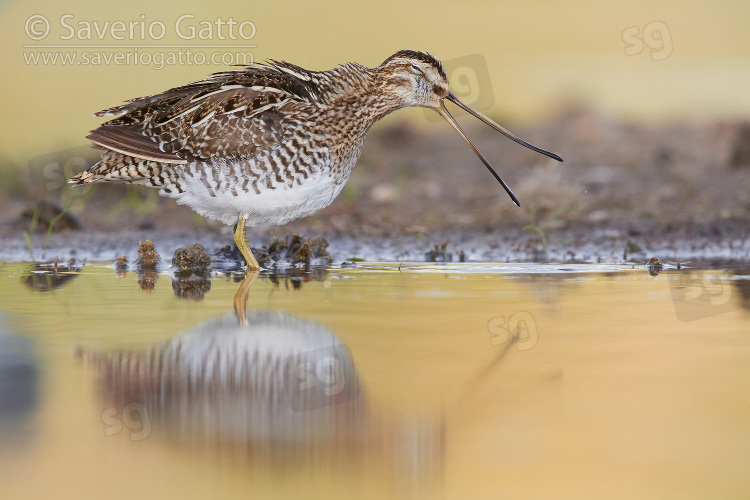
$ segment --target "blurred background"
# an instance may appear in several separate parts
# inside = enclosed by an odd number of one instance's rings
[[[325,70],[352,60],[374,67],[392,53],[403,48],[430,51],[445,61],[479,53],[486,61],[495,99],[491,112],[514,122],[534,123],[552,117],[566,106],[585,106],[619,118],[640,121],[675,121],[749,115],[750,107],[750,29],[750,4],[738,1],[715,4],[700,2],[654,1],[601,2],[471,2],[461,5],[454,2],[407,3],[387,0],[367,7],[347,2],[286,2],[282,10],[274,2],[186,1],[177,6],[136,0],[128,3],[106,2],[4,1],[1,7],[0,29],[6,119],[1,122],[2,151],[23,157],[50,148],[83,144],[85,132],[101,122],[90,114],[130,98],[146,95],[227,69],[220,59],[211,62],[213,48],[194,48],[207,57],[203,64],[185,59],[183,64],[149,64],[147,54],[177,52],[181,46],[213,45],[230,64],[234,55],[247,54],[258,62],[269,58],[287,60],[309,69]],[[75,64],[32,62],[30,54],[77,52]],[[131,63],[105,63],[103,56],[131,52]],[[84,62],[83,52],[101,52],[101,64]],[[422,113],[411,111],[397,117],[422,122]],[[135,46],[178,46],[137,49],[140,62],[134,62]],[[217,27],[217,18],[227,22],[231,18],[239,25]],[[129,31],[129,23],[135,23],[132,40]],[[83,44],[107,48],[76,48]],[[56,45],[44,51],[38,45]],[[124,30],[112,25],[121,20]]]
[[[464,99],[537,145],[560,153],[566,160],[563,178],[546,182],[558,186],[571,181],[571,196],[596,191],[579,182],[580,176],[593,175],[618,189],[627,175],[600,168],[644,166],[635,178],[668,172],[663,162],[682,161],[679,170],[696,193],[724,165],[750,162],[743,157],[731,160],[743,132],[737,128],[750,114],[750,3],[736,1],[712,3],[667,1],[575,2],[433,2],[418,4],[386,0],[365,6],[347,2],[288,2],[184,1],[178,7],[155,2],[100,3],[6,0],[0,4],[0,28],[4,117],[0,124],[0,202],[23,197],[46,197],[63,206],[69,205],[61,183],[41,194],[29,195],[39,183],[34,176],[63,178],[83,169],[73,165],[58,173],[42,172],[50,157],[74,147],[87,152],[86,132],[103,122],[91,114],[131,98],[152,94],[240,64],[269,59],[286,60],[310,69],[325,70],[352,60],[373,67],[397,50],[406,48],[430,51],[446,62],[453,87]],[[399,201],[403,195],[446,190],[450,177],[410,194],[409,181],[420,175],[420,161],[433,171],[443,165],[427,159],[431,141],[454,134],[441,119],[417,108],[397,112],[376,126],[342,203],[360,198],[389,202]],[[534,166],[543,161],[462,116],[485,153],[513,182],[523,182],[533,171],[517,171],[515,166]],[[745,198],[732,198],[709,218],[746,216]],[[509,217],[530,218],[529,212],[510,212],[506,198],[496,203],[500,215],[481,224],[496,224]],[[456,136],[445,142],[468,165],[475,160]],[[733,178],[710,195],[705,207],[714,206],[739,179]],[[469,180],[480,184],[489,179],[480,165],[471,164]],[[674,201],[692,194],[671,188],[654,196]],[[97,187],[98,197],[126,193],[122,187]],[[166,203],[152,192],[136,195],[160,207]],[[391,182],[404,170],[404,189],[378,185]],[[589,213],[609,208],[593,202],[581,205]],[[400,163],[389,164],[382,156],[395,149]],[[83,203],[70,206],[71,213],[86,217]],[[472,191],[466,195],[488,203],[485,193]],[[646,187],[631,179],[634,192],[641,193]],[[490,199],[501,200],[501,192],[493,188]],[[653,206],[651,216],[670,206]],[[540,190],[528,188],[527,195],[540,195]],[[598,212],[601,220],[614,214]],[[705,147],[716,148],[706,158]],[[16,215],[25,207],[13,205]]]

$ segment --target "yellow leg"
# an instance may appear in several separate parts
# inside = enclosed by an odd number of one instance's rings
[[[259,274],[257,271],[251,271],[246,276],[235,295],[234,300],[234,306],[236,314],[240,324],[247,324],[246,313],[246,304],[249,293],[250,287]]]
[[[237,224],[234,229],[234,240],[236,244],[246,261],[248,271],[258,271],[260,268],[250,248],[246,233],[246,219],[241,216]]]

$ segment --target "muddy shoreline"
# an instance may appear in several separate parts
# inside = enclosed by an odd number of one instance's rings
[[[625,263],[644,264],[654,255],[665,262],[699,264],[706,266],[750,262],[750,240],[732,236],[738,228],[730,226],[722,228],[727,233],[711,234],[686,231],[684,235],[671,234],[668,238],[647,233],[626,233],[611,229],[581,228],[547,232],[547,250],[537,234],[526,231],[506,231],[500,234],[458,231],[418,232],[387,236],[369,235],[338,235],[331,233],[305,233],[306,238],[324,237],[329,243],[327,250],[333,263],[348,261],[383,262],[513,262],[618,264]],[[46,235],[33,235],[31,250],[23,234],[5,235],[0,239],[0,255],[5,262],[50,262],[57,258],[64,263],[73,258],[80,262],[111,262],[124,254],[131,263],[138,257],[138,241],[153,240],[159,254],[169,262],[177,249],[199,243],[212,255],[233,242],[229,232],[167,233],[152,231],[126,231],[114,233],[76,231],[52,235],[45,249]],[[249,234],[253,248],[272,241],[271,234]]]
[[[522,206],[517,208],[460,139],[445,126],[414,127],[402,122],[374,128],[349,182],[336,201],[316,215],[280,227],[254,228],[249,236],[253,247],[279,236],[297,233],[309,238],[325,237],[334,261],[350,260],[422,262],[441,258],[474,262],[645,262],[654,255],[665,261],[750,261],[750,131],[750,125],[738,122],[644,126],[616,122],[580,110],[533,128],[514,130],[527,140],[560,154],[566,161],[560,164],[513,144],[479,124],[466,123],[467,132],[520,198]],[[204,218],[147,188],[100,184],[87,191],[71,191],[68,185],[47,179],[49,160],[18,167],[17,185],[0,187],[0,261],[64,259],[113,260],[121,254],[134,257],[139,241],[153,240],[160,252],[170,257],[178,247],[200,243],[210,252],[232,243],[230,228]],[[50,160],[61,161],[74,154],[96,162],[96,154],[85,147],[48,155]],[[57,219],[47,241],[47,233],[54,210],[46,215],[42,203],[68,208],[64,218]],[[30,232],[32,252],[23,232]]]

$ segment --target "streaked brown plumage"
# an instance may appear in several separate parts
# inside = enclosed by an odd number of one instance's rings
[[[212,75],[205,79],[101,111],[96,116],[117,116],[90,133],[88,137],[103,153],[100,163],[68,180],[75,185],[96,182],[122,182],[160,188],[160,194],[178,199],[178,203],[190,206],[200,214],[235,225],[235,240],[252,270],[258,267],[246,241],[245,225],[279,225],[313,213],[330,204],[344,186],[360,154],[368,128],[385,115],[409,105],[435,109],[459,132],[518,205],[518,200],[486,160],[471,143],[444,106],[444,99],[450,100],[515,141],[560,161],[558,156],[525,143],[489,119],[465,105],[450,90],[442,63],[429,53],[401,50],[373,69],[352,62],[329,71],[313,72],[289,63],[274,61]]]

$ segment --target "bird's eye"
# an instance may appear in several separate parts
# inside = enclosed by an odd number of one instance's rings
[[[420,74],[422,73],[422,71],[420,67],[416,65],[412,65],[411,68],[415,73]]]

